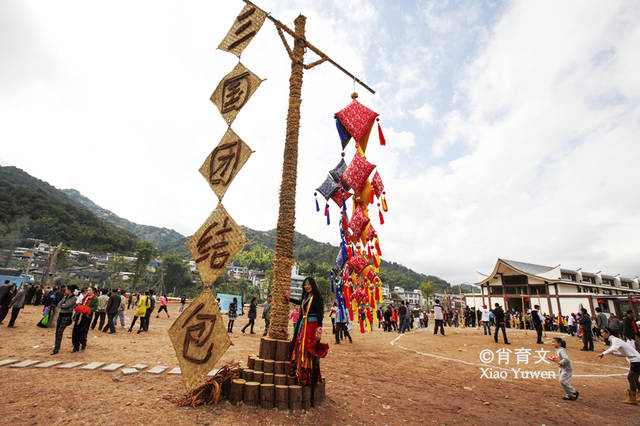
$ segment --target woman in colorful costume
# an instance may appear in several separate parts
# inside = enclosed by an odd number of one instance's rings
[[[291,344],[289,358],[291,363],[292,373],[296,375],[298,383],[303,386],[311,385],[311,406],[314,402],[315,386],[323,380],[320,372],[319,359],[326,356],[329,348],[328,344],[320,343],[322,332],[322,324],[324,312],[324,303],[315,281],[312,277],[306,277],[303,283],[303,292],[301,300],[287,298],[290,302],[300,306],[300,316],[294,326],[294,332]]]

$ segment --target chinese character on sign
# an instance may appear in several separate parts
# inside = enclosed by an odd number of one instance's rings
[[[222,95],[223,101],[221,112],[221,115],[231,111],[239,111],[248,99],[248,94],[252,88],[249,80],[250,72],[246,72],[230,78],[223,81]]]
[[[200,303],[182,324],[183,328],[190,324],[186,330],[183,346],[183,355],[186,360],[199,364],[206,363],[211,357],[214,344],[211,340],[217,316],[214,314],[200,314],[199,312],[204,308],[204,304]],[[191,356],[189,349],[192,342],[196,348],[202,347],[209,343],[206,353],[203,357]]]
[[[253,5],[247,4],[243,9],[234,22],[231,28],[221,43],[217,48],[236,54],[238,57],[261,28],[267,15],[265,12]]]
[[[211,100],[217,107],[228,125],[231,125],[234,120],[241,109],[261,84],[262,80],[239,62],[231,72],[226,75],[220,82],[211,96]]]
[[[240,250],[247,240],[243,232],[228,214],[221,203],[186,244],[195,262],[204,285],[212,285],[225,268]]]
[[[208,156],[200,168],[200,172],[221,201],[228,187],[239,171],[245,164],[252,152],[250,148],[229,128],[216,148]]]
[[[184,382],[189,392],[202,381],[228,349],[231,343],[215,299],[210,289],[206,288],[203,292],[190,303],[172,325],[168,333],[176,353]]]
[[[543,362],[547,364],[551,364],[550,363],[546,358],[550,351],[548,351],[543,349],[539,349],[535,351],[535,353],[538,357],[539,358],[535,361],[535,365],[536,364]]]
[[[518,348],[520,349],[515,349],[514,352],[516,355],[516,363],[518,364],[525,363],[523,364],[528,364],[531,353],[531,349],[525,348]]]
[[[498,363],[499,365],[503,363],[504,362],[505,364],[509,364],[511,350],[506,348],[501,348],[496,351],[496,352],[498,356]]]
[[[197,264],[204,261],[209,260],[209,266],[213,269],[220,269],[225,267],[230,254],[226,249],[230,242],[224,240],[226,235],[233,230],[228,226],[229,222],[229,217],[224,217],[222,224],[215,222],[209,225],[199,239],[197,245],[199,257],[195,260]]]

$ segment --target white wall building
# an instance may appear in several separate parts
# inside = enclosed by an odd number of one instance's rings
[[[540,305],[542,313],[566,316],[577,311],[580,304],[593,316],[595,308],[600,307],[604,312],[622,315],[631,308],[638,314],[640,307],[640,283],[638,278],[628,278],[603,274],[599,272],[594,273],[583,271],[579,268],[575,270],[562,268],[558,265],[553,267],[503,259],[498,259],[492,272],[476,284],[482,288],[479,293],[466,293],[464,297],[466,306],[478,308],[485,305],[493,307],[496,302],[503,307],[521,312],[523,308],[527,310],[534,305]]]
[[[404,288],[395,286],[393,292],[397,294],[400,299],[408,303],[412,306],[419,304],[420,306],[424,306],[424,300],[421,292],[419,289],[409,290],[405,290]]]

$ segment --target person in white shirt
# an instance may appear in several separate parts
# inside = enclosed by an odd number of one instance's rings
[[[572,336],[574,335],[575,331],[575,317],[573,313],[568,317],[568,334]]]
[[[610,329],[607,328],[602,330],[602,337],[609,340],[611,344],[610,348],[602,352],[599,356],[600,359],[605,355],[611,354],[617,356],[625,357],[631,366],[627,377],[629,382],[630,388],[627,392],[627,399],[623,401],[623,403],[630,404],[638,404],[637,396],[640,389],[640,384],[639,380],[640,376],[640,353],[637,351],[632,343],[626,342],[612,335]]]
[[[486,305],[483,305],[481,309],[480,308],[481,314],[481,320],[485,337],[487,334],[487,332],[490,337],[491,335],[491,326],[490,328],[491,313],[489,309],[488,310]]]
[[[435,301],[435,305],[433,307],[434,316],[435,320],[434,335],[437,334],[439,327],[440,329],[441,335],[445,336],[443,324],[444,322],[444,315],[442,305],[441,307],[440,302],[437,298]]]

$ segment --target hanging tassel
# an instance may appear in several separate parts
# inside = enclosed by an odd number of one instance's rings
[[[375,246],[377,251],[380,256],[382,255],[379,243],[379,239],[377,237],[375,241]]]
[[[376,119],[378,123],[378,127],[379,141],[381,146],[385,146],[386,145],[386,141],[384,136],[379,122],[379,118],[376,118]]]
[[[376,204],[378,205],[379,216],[380,224],[383,225],[384,223],[384,218],[381,210],[380,209],[380,203]]]
[[[362,317],[363,316],[359,315],[359,319],[360,331],[363,335],[365,332],[365,330],[363,322]]]
[[[372,256],[371,247],[368,243],[367,248],[367,255],[369,259],[372,259]]]
[[[317,194],[315,191],[314,194],[316,210],[318,212],[320,211],[319,204],[317,198]]]
[[[330,225],[330,217],[329,210],[329,206],[327,203],[326,207],[326,211],[327,225]]]
[[[374,202],[374,198],[375,192],[372,190],[371,189],[369,196],[369,204],[373,204]]]
[[[375,300],[380,300],[380,295],[379,286],[375,286],[375,291],[374,289],[375,296]]]
[[[373,256],[373,261],[376,269],[379,269],[379,262],[377,256]]]
[[[382,199],[381,199],[383,211],[386,212],[388,211],[387,202],[386,204],[386,199],[385,194],[387,194],[383,191],[382,195]]]
[[[351,247],[350,244],[347,248],[348,260],[351,260],[353,256],[353,252]]]

